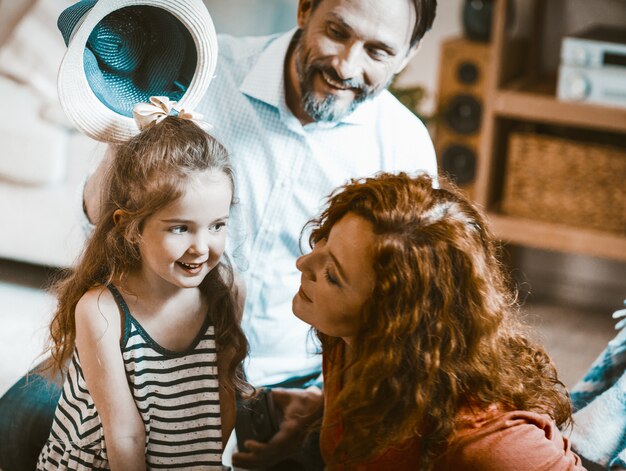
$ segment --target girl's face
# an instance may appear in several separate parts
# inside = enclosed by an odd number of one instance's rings
[[[206,171],[193,176],[185,183],[186,190],[184,194],[146,219],[141,235],[140,246],[142,275],[149,280],[155,280],[159,283],[165,282],[180,288],[197,287],[205,277],[218,263],[224,250],[232,193],[230,180],[224,173],[217,171]]]
[[[375,236],[370,222],[352,213],[348,213],[331,228],[327,240],[321,240],[316,244],[311,253],[299,257],[296,263],[297,268],[302,272],[300,289],[293,299],[293,311],[296,316],[325,334],[331,336],[342,337],[349,345],[357,333],[364,304],[369,298],[374,287],[375,277],[371,252]]]

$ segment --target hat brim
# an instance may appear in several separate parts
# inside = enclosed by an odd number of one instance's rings
[[[89,85],[85,71],[83,55],[89,36],[96,25],[110,13],[129,6],[148,6],[160,8],[176,17],[188,31],[195,43],[197,58],[195,71],[188,88],[178,103],[177,109],[194,110],[204,95],[214,74],[218,53],[217,38],[211,17],[201,0],[99,0],[76,27],[70,40],[58,73],[58,92],[61,105],[68,117],[80,131],[99,141],[114,143],[125,141],[139,132],[134,119],[117,113],[105,105],[94,93]]]

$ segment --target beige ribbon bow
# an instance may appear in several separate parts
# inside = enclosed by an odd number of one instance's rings
[[[176,101],[171,101],[167,96],[152,96],[149,103],[139,103],[134,106],[133,111],[133,115],[139,129],[143,130],[153,124],[158,123],[168,116],[176,116],[181,119],[187,119],[192,121],[204,130],[208,130],[212,127],[201,119],[204,117],[199,113],[191,111],[175,109]]]

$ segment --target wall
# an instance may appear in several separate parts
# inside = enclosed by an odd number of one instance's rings
[[[217,32],[231,34],[237,36],[262,35],[286,31],[296,26],[296,14],[297,0],[204,0],[213,20]]]

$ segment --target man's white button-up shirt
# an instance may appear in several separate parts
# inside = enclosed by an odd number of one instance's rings
[[[370,176],[380,171],[413,173],[424,171],[436,177],[437,167],[432,142],[423,123],[386,91],[359,106],[353,113],[337,123],[312,123],[303,126],[287,107],[285,99],[284,62],[294,31],[281,35],[249,38],[219,37],[219,57],[216,72],[207,94],[198,110],[213,127],[213,133],[229,148],[236,173],[236,195],[238,203],[231,218],[229,233],[229,254],[246,282],[247,290],[243,327],[250,343],[251,356],[246,366],[247,377],[254,385],[273,384],[295,376],[303,376],[321,370],[321,356],[317,354],[309,327],[291,313],[292,298],[299,289],[300,275],[295,266],[296,258],[302,253],[299,242],[302,228],[309,219],[318,215],[330,191],[354,178]],[[308,251],[307,236],[302,238],[302,250]]]

